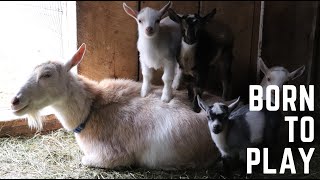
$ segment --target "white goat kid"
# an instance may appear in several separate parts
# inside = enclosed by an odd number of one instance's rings
[[[27,114],[35,114],[44,107],[51,105],[56,111],[57,118],[66,130],[74,130],[77,143],[85,155],[82,159],[83,165],[106,168],[135,165],[149,168],[162,169],[193,167],[206,167],[214,161],[218,153],[211,141],[209,130],[203,131],[208,128],[205,113],[194,113],[191,108],[185,92],[181,91],[177,92],[176,97],[169,103],[164,103],[158,98],[162,88],[152,86],[153,93],[144,98],[140,96],[141,83],[130,80],[112,79],[106,79],[100,82],[93,81],[81,76],[74,75],[70,72],[71,68],[79,64],[85,53],[86,44],[83,44],[75,54],[72,59],[65,64],[51,61],[38,65],[34,70],[29,79],[20,89],[12,101],[13,113],[19,116]],[[29,118],[29,125],[41,128],[41,119],[37,116],[32,116],[36,119]],[[206,99],[211,98],[211,103],[222,99],[214,96],[207,96]]]
[[[167,9],[171,6],[171,2],[166,5],[159,11],[153,9],[148,7],[144,8],[139,12],[135,11],[124,3],[123,4],[124,9],[127,14],[135,19],[138,25],[138,29],[139,35],[137,45],[138,50],[140,54],[140,60],[143,78],[143,83],[141,92],[141,96],[144,97],[150,92],[151,86],[152,72],[152,68],[155,69],[163,68],[164,72],[162,79],[164,83],[163,94],[162,92],[161,100],[164,102],[168,102],[173,98],[172,87],[173,79],[174,79],[177,62],[176,58],[179,51],[181,39],[181,34],[179,25],[174,22],[168,17],[161,19],[167,11]],[[176,84],[175,87],[179,87]]]

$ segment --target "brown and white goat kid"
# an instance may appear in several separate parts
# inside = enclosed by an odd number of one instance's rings
[[[138,25],[138,36],[137,47],[139,52],[141,68],[143,77],[143,82],[141,92],[141,96],[144,97],[150,92],[151,86],[151,82],[153,74],[152,69],[158,69],[163,68],[164,72],[162,79],[164,83],[163,92],[161,98],[162,102],[168,102],[173,98],[172,89],[172,84],[175,76],[175,72],[177,64],[176,58],[179,51],[181,38],[180,30],[179,25],[174,22],[168,17],[161,19],[165,14],[172,3],[170,2],[166,5],[159,11],[153,9],[148,7],[144,8],[139,12],[135,11],[124,3],[123,4],[124,9],[127,14],[135,19]]]
[[[194,112],[200,112],[200,108],[197,101],[197,95],[201,96],[205,88],[209,74],[209,72],[212,67],[216,67],[220,74],[222,83],[223,90],[222,97],[226,100],[230,96],[231,84],[231,68],[233,57],[233,43],[234,39],[233,34],[230,28],[222,23],[214,22],[209,22],[216,13],[216,9],[209,13],[203,17],[197,14],[191,15],[179,15],[171,9],[168,9],[169,17],[174,21],[180,25],[182,36],[180,55],[178,61],[180,69],[180,73],[176,77],[181,77],[183,81],[187,83],[188,95],[191,100],[192,98]],[[179,82],[179,78],[176,78],[174,82],[174,86],[178,86]],[[215,32],[210,32],[212,28]]]
[[[214,161],[218,153],[212,142],[208,128],[205,113],[194,113],[190,107],[190,103],[186,97],[186,92],[179,91],[174,99],[169,103],[164,103],[160,100],[161,88],[153,86],[150,95],[144,98],[140,96],[141,83],[130,80],[112,79],[107,79],[97,82],[71,73],[70,69],[80,63],[87,47],[83,43],[71,60],[64,64],[50,61],[36,66],[29,79],[19,90],[12,101],[12,107],[14,114],[21,116],[27,114],[32,116],[27,120],[31,127],[41,128],[41,119],[36,113],[43,108],[51,105],[56,111],[57,117],[65,129],[70,131],[74,130],[77,143],[84,154],[82,161],[83,165],[106,168],[114,168],[120,166],[128,166],[133,165],[158,169],[205,167]],[[209,95],[205,99],[211,99],[210,102],[221,101],[219,97]]]

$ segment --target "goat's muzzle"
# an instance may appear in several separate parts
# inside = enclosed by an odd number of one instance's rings
[[[20,101],[18,97],[14,97],[11,101],[11,104],[14,106],[18,105],[20,102]]]
[[[150,27],[147,27],[145,31],[148,36],[152,36],[154,32],[153,28],[149,26]]]
[[[213,126],[212,131],[214,132],[212,133],[219,134],[222,130],[221,126],[220,126],[216,125],[218,126]]]

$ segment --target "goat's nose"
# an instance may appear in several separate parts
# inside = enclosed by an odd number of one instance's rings
[[[11,102],[13,106],[14,105],[18,105],[20,102],[19,98],[15,97],[14,97]]]
[[[213,132],[217,134],[221,132],[221,127],[219,126],[214,126],[213,128]]]
[[[149,27],[146,28],[146,31],[149,33],[153,32],[153,28],[149,26]]]

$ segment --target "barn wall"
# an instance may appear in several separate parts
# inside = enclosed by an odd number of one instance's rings
[[[93,79],[98,80],[109,77],[110,78],[128,78],[138,80],[138,54],[136,48],[137,30],[136,32],[137,27],[136,22],[127,15],[123,10],[121,1],[77,1],[77,28],[78,44],[85,43],[87,44],[87,51],[82,63],[79,65],[78,72]],[[127,3],[127,4],[136,9],[138,9],[138,1],[132,1]]]
[[[315,28],[317,25],[318,1],[311,2],[305,1],[265,1],[265,8],[262,50],[262,57],[267,65],[269,67],[277,65],[286,67],[290,72],[305,64],[306,68],[306,71],[303,76],[294,81],[294,84],[309,84],[314,77],[312,74],[312,67],[316,67],[316,62],[314,58],[316,40],[315,42],[316,33]]]
[[[106,78],[127,78],[141,81],[142,77],[139,65],[137,47],[136,49],[137,33],[137,26],[135,21],[124,12],[121,1],[92,2],[80,1],[77,4],[78,45],[84,42],[88,44],[88,50],[84,60],[79,66],[79,73],[94,79],[99,80]],[[281,1],[265,1],[265,7],[262,52],[262,57],[268,66],[281,65],[292,71],[304,64],[307,66],[306,73],[294,83],[296,84],[307,84],[313,80],[319,82],[319,71],[314,67],[319,67],[319,59],[314,50],[319,42],[314,40],[318,37],[316,33],[318,8],[319,2],[307,2],[297,1],[293,2]],[[187,2],[173,1],[173,8],[179,13],[194,13],[199,12],[203,15],[215,8],[217,8],[216,20],[223,22],[231,27],[235,35],[235,46],[234,50],[235,58],[232,69],[233,73],[233,97],[239,96],[248,97],[249,84],[258,84],[256,77],[258,71],[257,66],[257,56],[261,1],[189,1]],[[128,1],[126,3],[138,10],[147,6],[159,9],[168,2],[166,1]],[[157,71],[153,80],[153,84],[162,85],[161,79],[162,71]],[[215,76],[212,76],[207,80],[216,82],[215,85],[219,85]]]

